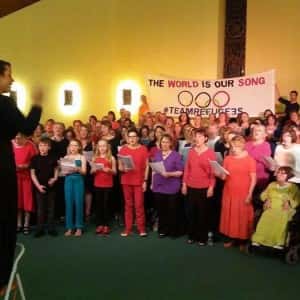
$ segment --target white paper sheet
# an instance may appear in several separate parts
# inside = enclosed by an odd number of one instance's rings
[[[68,174],[70,174],[76,171],[76,167],[77,168],[75,164],[75,160],[74,160],[67,158],[61,158],[59,162],[60,168],[60,176],[64,176]]]
[[[119,155],[118,153],[118,158],[122,163],[123,164],[125,169],[130,170],[134,170],[135,168],[133,160],[131,156],[127,155]]]
[[[158,161],[160,162],[150,162],[149,164],[153,171],[153,172],[161,174],[162,173],[166,172],[165,167],[162,161]]]
[[[91,162],[90,165],[91,163],[91,168],[95,170],[96,171],[103,170],[104,166],[104,164],[102,163],[97,163]]]
[[[270,156],[267,156],[263,157],[266,162],[268,169],[272,171],[276,170],[278,166],[277,162],[271,157]]]
[[[287,181],[294,183],[298,183],[299,185],[300,181],[300,177],[297,177],[295,176],[291,178]]]
[[[84,151],[82,152],[84,157],[86,158],[87,162],[89,162],[89,164],[92,160],[94,154],[93,151]]]
[[[216,158],[216,160],[221,166],[223,162],[223,157],[221,153],[222,152],[215,152]]]
[[[216,174],[223,174],[228,175],[231,174],[216,161],[214,161],[210,160],[209,162],[213,169]]]

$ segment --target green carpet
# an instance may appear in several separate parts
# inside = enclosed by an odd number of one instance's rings
[[[25,243],[26,251],[24,259],[20,267],[20,271],[26,294],[28,300],[52,300],[127,299],[136,300],[191,299],[236,299],[240,300],[247,299],[297,299],[299,295],[297,288],[300,280],[300,264],[293,266],[286,265],[281,259],[272,257],[250,256],[241,253],[236,249],[224,249],[220,243],[212,247],[200,247],[196,245],[186,245],[184,237],[176,240],[166,239],[158,239],[156,233],[151,233],[148,238],[141,238],[136,235],[126,238],[119,237],[120,230],[116,230],[107,238],[95,236],[93,226],[80,238],[65,238],[61,227],[59,236],[54,238],[48,236],[37,239],[30,236],[19,235],[19,242]]]

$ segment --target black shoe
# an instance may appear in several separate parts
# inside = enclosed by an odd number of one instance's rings
[[[38,230],[34,235],[35,238],[38,238],[44,236],[45,234],[44,230]]]
[[[25,235],[29,235],[31,233],[30,228],[29,226],[24,226],[23,229],[23,234]]]
[[[168,235],[164,233],[159,233],[159,238],[164,238]]]
[[[17,233],[21,233],[23,231],[23,227],[21,226],[17,226],[17,230],[16,231]]]
[[[55,237],[59,234],[58,233],[55,229],[51,230],[48,230],[48,235]]]

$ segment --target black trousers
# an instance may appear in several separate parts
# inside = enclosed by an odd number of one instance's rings
[[[35,192],[36,201],[37,205],[37,230],[42,230],[46,223],[47,225],[48,223],[48,230],[53,230],[55,226],[54,224],[55,202],[55,196],[56,194],[54,189],[49,189],[47,193],[43,194],[38,191]]]
[[[18,192],[17,188],[16,169],[15,171],[14,161],[10,166],[5,159],[3,160],[4,154],[5,153],[1,152],[0,175],[0,188],[1,192],[0,209],[0,288],[8,283],[9,278],[14,261],[14,257],[16,242],[17,210],[17,196]]]
[[[58,179],[55,185],[56,190],[55,201],[55,206],[54,204],[55,210],[55,217],[58,221],[61,217],[65,217],[65,198],[64,185],[65,177],[58,177]]]
[[[118,174],[115,176],[113,176],[113,182],[112,193],[111,197],[115,200],[109,204],[111,210],[114,215],[121,215],[121,217],[124,213],[123,209],[124,205],[124,202],[122,188],[120,182],[120,175]]]
[[[208,231],[210,223],[210,205],[209,200],[207,197],[207,188],[200,189],[192,188],[188,187],[187,193],[187,197],[189,213],[188,214],[189,218],[188,223],[188,238],[192,240],[201,242],[206,244],[208,237]]]
[[[218,232],[219,231],[219,227],[221,210],[221,203],[223,190],[224,184],[223,180],[217,178],[216,183],[214,190],[214,194],[209,200],[210,212],[209,217],[210,215],[209,226],[209,231],[213,232],[214,234]]]
[[[8,282],[10,275],[10,274],[14,260],[14,255],[16,243],[16,222],[0,222],[0,288],[6,285]]]
[[[178,194],[168,194],[154,193],[154,197],[157,208],[159,222],[158,225],[158,231],[159,233],[168,235],[172,237],[177,237],[183,233],[183,211],[181,208],[181,203],[180,198]]]
[[[96,220],[96,225],[99,226],[108,226],[110,219],[110,204],[112,192],[112,188],[95,188],[95,200]]]

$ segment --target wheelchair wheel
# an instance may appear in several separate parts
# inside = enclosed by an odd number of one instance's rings
[[[254,253],[253,247],[251,243],[252,242],[250,242],[246,244],[245,251],[244,250],[245,254],[250,255],[254,255],[253,251]]]
[[[297,263],[299,259],[299,257],[297,248],[291,247],[293,248],[289,249],[285,256],[285,260],[287,264],[293,265]]]

